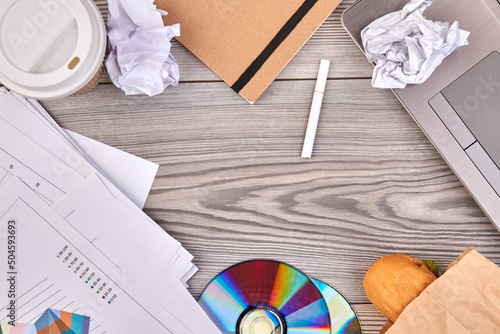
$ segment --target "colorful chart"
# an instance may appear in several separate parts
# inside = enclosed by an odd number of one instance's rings
[[[15,323],[15,326],[12,326],[7,323],[0,323],[0,334],[89,334],[90,317],[68,312],[52,309],[48,309],[33,323]]]
[[[222,332],[227,333],[250,334],[254,333],[283,334],[307,334],[330,333],[330,318],[327,305],[319,290],[307,276],[291,266],[275,261],[260,260],[241,263],[227,269],[214,278],[207,286],[200,297],[199,302],[202,307]]]
[[[313,283],[317,286],[326,302],[329,310],[331,326],[331,334],[362,334],[361,330],[360,323],[353,309],[344,297],[340,293],[330,286],[316,279],[312,279]]]

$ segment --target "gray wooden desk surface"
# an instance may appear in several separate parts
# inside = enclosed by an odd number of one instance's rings
[[[500,236],[453,173],[390,91],[375,89],[370,86],[371,67],[343,29],[340,22],[341,14],[354,0],[348,0],[341,4],[254,105],[249,104],[176,41],[171,52],[180,64],[181,83],[158,96],[126,96],[106,78],[92,91],[83,95],[42,103],[60,125],[159,164],[160,168],[144,210],[194,255],[194,262],[201,270],[189,281],[191,294],[197,298],[207,283],[223,269],[241,261],[252,259],[272,259],[285,262],[338,289],[353,305],[360,319],[364,333],[378,333],[385,320],[367,300],[362,284],[364,274],[373,261],[389,253],[403,252],[419,258],[435,260],[442,271],[468,246],[474,247],[494,262],[500,265]],[[332,60],[312,160],[301,159],[300,155],[319,62],[321,58]],[[95,0],[106,17],[105,0]]]

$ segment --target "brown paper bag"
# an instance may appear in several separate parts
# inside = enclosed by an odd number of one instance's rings
[[[430,285],[414,300],[407,306],[393,325],[387,330],[387,334],[423,333],[428,334],[466,334],[470,333],[485,334],[500,333],[500,268],[473,249],[468,249],[442,276]]]

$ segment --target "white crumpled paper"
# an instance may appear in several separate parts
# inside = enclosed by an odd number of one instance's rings
[[[373,74],[372,86],[380,88],[403,88],[408,84],[418,84],[424,82],[442,62],[444,58],[461,46],[468,44],[467,39],[470,33],[458,28],[458,22],[454,22],[450,27],[448,22],[436,22],[426,19],[423,15],[424,10],[432,4],[433,0],[412,0],[401,10],[386,15],[376,20],[362,30],[361,35],[365,52],[369,61],[376,63]]]
[[[170,85],[177,85],[179,78],[179,68],[177,63],[170,53],[172,37],[180,35],[180,28],[179,24],[164,27],[162,17],[166,12],[158,10],[151,0],[108,0],[109,15],[108,20],[108,34],[110,45],[110,52],[106,62],[108,72],[114,84],[125,91],[126,95],[143,93],[152,96],[160,93]]]

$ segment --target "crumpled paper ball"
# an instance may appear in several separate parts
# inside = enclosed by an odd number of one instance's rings
[[[170,85],[177,85],[179,81],[179,66],[170,53],[172,38],[180,35],[180,28],[179,24],[164,26],[162,16],[168,14],[156,8],[152,0],[108,0],[109,15],[108,20],[108,35],[110,47],[110,52],[106,62],[106,66],[111,79],[115,85],[125,91],[126,95],[139,94],[143,93],[152,96],[162,93],[164,89]]]
[[[412,0],[401,10],[386,15],[376,20],[363,29],[361,33],[363,47],[368,60],[376,63],[373,74],[372,86],[379,88],[403,88],[408,84],[418,84],[424,82],[442,62],[444,58],[453,52],[459,47],[468,44],[467,39],[470,33],[459,28],[459,23],[455,22],[450,26],[448,22],[437,22],[426,19],[423,15],[424,10],[432,4],[433,0]]]

